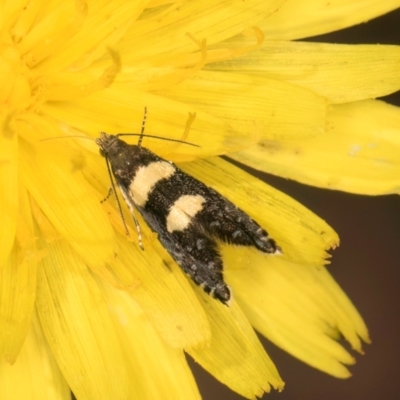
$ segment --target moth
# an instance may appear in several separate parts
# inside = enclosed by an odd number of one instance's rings
[[[175,164],[162,158],[141,145],[143,137],[150,136],[144,134],[145,117],[137,146],[127,143],[119,137],[126,134],[109,134],[102,132],[96,140],[101,156],[105,157],[110,179],[114,178],[121,193],[134,218],[138,231],[140,245],[142,248],[139,224],[134,215],[135,209],[139,212],[151,230],[158,235],[158,239],[166,250],[187,275],[208,294],[228,306],[231,298],[231,291],[223,278],[223,261],[218,246],[217,240],[240,246],[251,246],[264,253],[280,253],[281,249],[262,227],[247,214],[215,190],[179,169]]]

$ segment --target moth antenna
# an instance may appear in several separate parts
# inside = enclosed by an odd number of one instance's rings
[[[108,193],[105,198],[100,201],[100,203],[103,203],[108,200],[112,193],[114,192],[113,187],[110,187]]]
[[[86,139],[94,141],[96,139],[91,138],[91,137],[75,135],[70,135],[72,136],[62,136],[52,137],[41,139],[39,140],[41,141],[45,141],[59,139],[77,138]]]
[[[138,142],[138,146],[141,147],[141,144],[144,136],[145,126],[147,118],[147,107],[144,107],[144,114],[142,124],[141,130]]]
[[[134,133],[119,133],[115,135],[116,137],[125,136],[141,136],[141,140],[140,138],[139,141],[138,146],[140,146],[142,139],[143,138],[150,138],[157,139],[174,142],[180,143],[196,147],[202,147],[198,145],[193,143],[182,140],[169,138],[153,135]]]
[[[144,107],[144,113],[141,130],[139,134],[137,133],[119,133],[114,136],[118,137],[123,136],[139,136],[137,147],[141,147],[142,143],[144,137],[153,138],[168,141],[180,143],[185,144],[196,147],[201,147],[193,143],[188,142],[184,140],[175,139],[162,137],[161,136],[151,135],[144,134],[147,117],[147,107]],[[196,112],[192,114],[189,114],[189,118],[186,124],[184,133],[184,137],[186,137],[189,131],[190,127],[196,116]]]

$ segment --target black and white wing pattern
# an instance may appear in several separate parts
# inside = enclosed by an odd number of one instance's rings
[[[262,252],[271,254],[279,253],[280,249],[263,228],[243,211],[213,189],[185,173],[172,163],[163,159],[144,147],[128,144],[116,136],[103,133],[96,142],[100,148],[100,152],[108,161],[115,179],[127,204],[131,209],[136,208],[153,231],[157,233],[160,242],[186,274],[207,293],[225,304],[229,302],[232,294],[223,277],[223,263],[216,238],[230,244],[253,247]]]

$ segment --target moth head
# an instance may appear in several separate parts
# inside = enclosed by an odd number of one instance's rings
[[[104,132],[100,132],[100,137],[96,139],[95,138],[95,142],[99,147],[100,156],[107,157],[109,150],[113,144],[117,139],[117,137],[113,135],[110,135]]]

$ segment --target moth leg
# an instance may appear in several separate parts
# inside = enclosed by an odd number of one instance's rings
[[[138,241],[139,247],[143,250],[144,250],[144,246],[143,245],[141,228],[139,222],[136,217],[135,212],[136,207],[132,201],[130,196],[128,196],[125,190],[122,186],[119,186],[123,197],[126,203],[127,204],[133,219],[136,227],[138,237]],[[124,224],[125,228],[128,233],[127,233],[129,236],[129,232],[124,218],[122,212],[121,207],[120,210],[120,214]]]
[[[124,217],[122,211],[118,196],[113,187],[110,187],[107,195],[102,201],[101,199],[101,203],[103,203],[108,200],[108,199],[112,193],[114,193],[116,198],[118,210],[125,229],[125,234],[130,237],[128,228]],[[136,216],[133,216],[136,226],[138,226],[138,223],[135,217]],[[139,241],[139,246],[141,243],[141,241]],[[139,230],[140,232],[140,228],[139,226]],[[143,249],[142,245],[141,248]],[[141,234],[140,237],[141,239]]]
[[[136,227],[138,238],[138,243],[141,250],[145,250],[144,249],[142,238],[141,228],[139,222],[136,217],[135,214],[135,212],[133,208],[129,207],[131,212],[132,217],[134,221]]]

